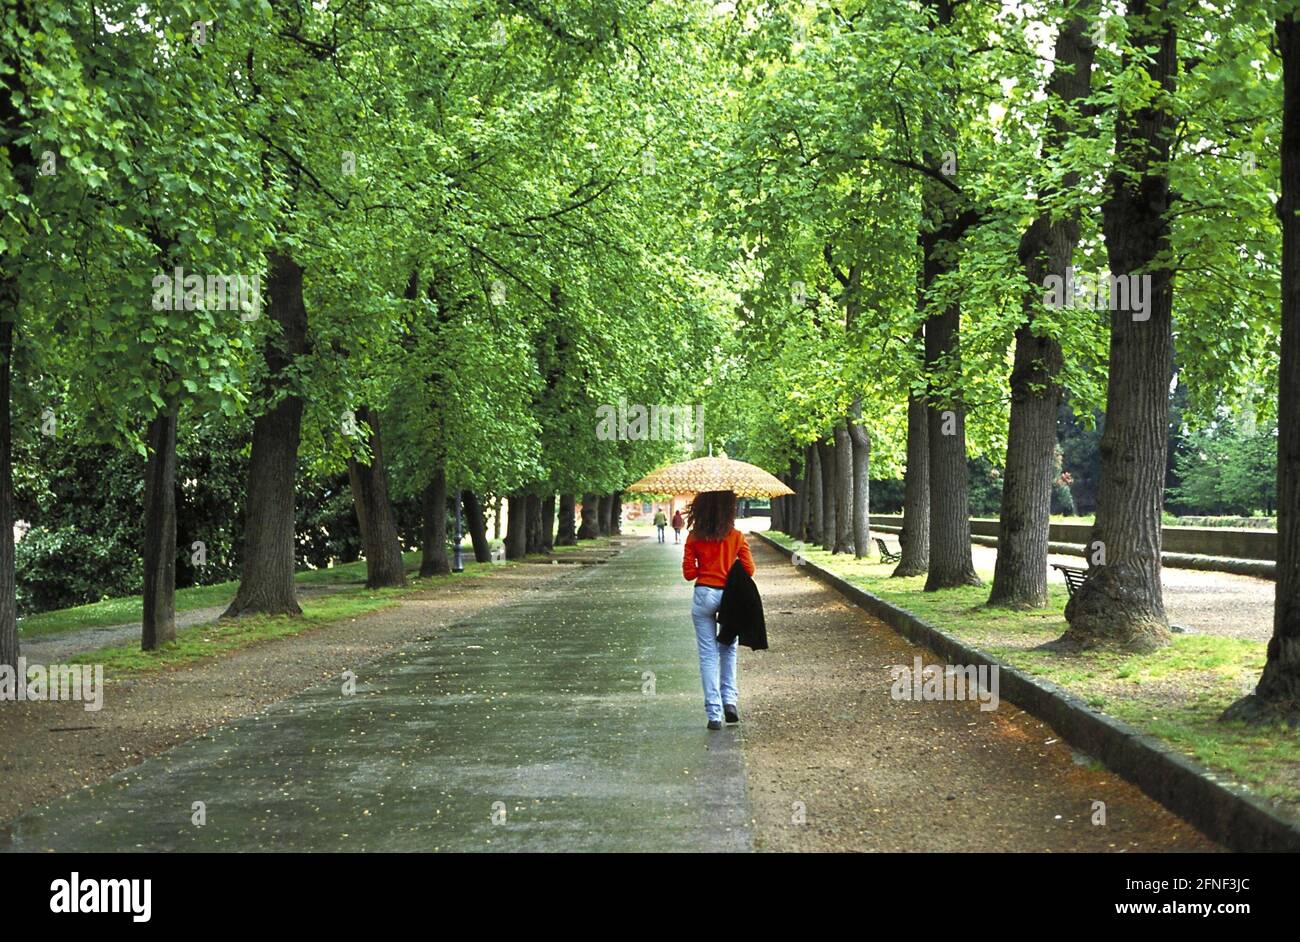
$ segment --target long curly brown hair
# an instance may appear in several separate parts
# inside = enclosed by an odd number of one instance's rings
[[[697,494],[688,510],[690,531],[696,540],[720,540],[726,537],[734,528],[737,498],[734,492],[729,491],[710,491]]]

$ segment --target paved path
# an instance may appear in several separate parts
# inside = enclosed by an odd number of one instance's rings
[[[679,577],[679,555],[637,540],[624,554],[562,583],[448,628],[364,669],[353,696],[343,696],[340,683],[315,688],[190,742],[13,822],[11,849],[20,850],[555,850],[745,850],[751,846],[739,732],[706,732],[693,636],[683,617],[690,589]],[[192,824],[194,802],[205,804],[206,825]]]
[[[11,821],[0,843],[13,850],[288,850],[654,851],[685,850],[1106,850],[1213,849],[1213,844],[1129,786],[1075,755],[1050,729],[1008,705],[987,713],[971,702],[894,701],[889,668],[924,653],[764,547],[756,549],[774,649],[740,656],[742,727],[706,732],[692,632],[686,617],[690,587],[680,579],[681,547],[631,537],[620,555],[441,628],[360,669],[355,695],[344,696],[339,680],[315,687],[155,756],[103,782]],[[1109,808],[1106,828],[1091,822],[1095,799]],[[195,802],[203,802],[206,824],[194,824]]]

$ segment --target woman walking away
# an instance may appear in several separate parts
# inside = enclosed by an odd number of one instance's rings
[[[690,527],[684,548],[683,573],[685,579],[696,583],[693,596],[692,615],[696,633],[708,729],[721,730],[724,714],[728,723],[738,723],[736,663],[738,639],[727,645],[717,643],[717,614],[731,567],[738,558],[751,577],[755,570],[751,552],[743,534],[735,529],[736,495],[731,491],[710,491],[698,494],[689,509]]]
[[[679,510],[674,513],[672,520],[672,526],[675,532],[675,543],[680,542],[680,534],[685,522],[682,514]]]

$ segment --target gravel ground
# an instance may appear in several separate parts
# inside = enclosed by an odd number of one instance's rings
[[[771,651],[741,653],[740,702],[756,848],[772,851],[1080,851],[1106,852],[1211,851],[1222,849],[1128,783],[1073,750],[1046,725],[1005,701],[994,711],[982,712],[974,702],[893,700],[889,668],[921,656],[926,664],[935,663],[932,654],[910,643],[756,540],[752,540],[767,616]],[[1105,826],[1092,823],[1095,801],[1105,802]],[[800,803],[807,823],[793,823],[800,810]]]
[[[489,607],[511,601],[582,571],[582,566],[523,563],[482,576],[460,577],[409,597],[399,606],[288,638],[262,642],[224,656],[207,659],[182,668],[146,674],[118,682],[106,677],[104,708],[98,712],[87,712],[76,702],[4,702],[0,707],[0,823],[27,809],[110,776],[172,746],[237,717],[260,712],[268,705],[387,653]]]
[[[1215,634],[1267,642],[1272,635],[1275,591],[1275,583],[1271,580],[1235,574],[1165,567],[1161,570],[1166,611],[1171,623],[1185,627],[1189,633]],[[996,558],[996,548],[972,545],[974,565],[986,583],[991,585]],[[1079,567],[1085,565],[1083,558],[1053,554],[1048,563]],[[1064,578],[1060,572],[1049,569],[1049,582],[1064,584]],[[896,537],[890,537],[891,548],[896,542]]]

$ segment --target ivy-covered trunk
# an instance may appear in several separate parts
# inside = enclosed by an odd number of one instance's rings
[[[1166,265],[1170,250],[1168,216],[1170,197],[1167,164],[1174,127],[1172,116],[1157,102],[1146,108],[1119,111],[1115,123],[1117,165],[1109,177],[1103,211],[1103,229],[1112,276],[1147,282],[1146,310],[1137,310],[1130,291],[1128,308],[1112,310],[1105,428],[1100,443],[1100,471],[1095,522],[1089,542],[1089,576],[1065,608],[1069,626],[1061,643],[1074,648],[1111,647],[1145,652],[1167,644],[1171,637],[1163,604],[1161,580],[1162,521],[1172,362],[1172,280]],[[1126,68],[1144,63],[1152,82],[1172,97],[1177,69],[1175,19],[1167,0],[1131,0],[1126,17],[1132,45],[1142,52],[1125,56]]]
[[[561,493],[558,499],[558,521],[555,545],[562,546],[569,546],[576,545],[578,538],[576,528],[576,499],[574,493]]]
[[[1049,275],[1064,278],[1070,268],[1079,235],[1077,212],[1064,216],[1045,211],[1025,229],[1018,252],[1030,290],[1023,303],[1024,319],[1017,331],[1010,384],[1011,398],[1008,439],[999,522],[997,557],[989,605],[1039,609],[1047,604],[1047,566],[1052,484],[1057,436],[1056,422],[1062,392],[1056,377],[1064,364],[1060,343],[1034,326],[1042,291]],[[1062,24],[1056,43],[1054,70],[1047,89],[1049,97],[1067,108],[1088,97],[1094,46],[1090,41],[1091,16],[1072,14]],[[1069,137],[1069,119],[1058,110],[1051,116],[1043,149],[1044,158],[1056,158]],[[1063,176],[1060,188],[1069,191],[1079,185],[1079,175],[1072,171]]]
[[[12,396],[13,360],[21,295],[15,256],[0,253],[0,410],[0,663],[17,670],[20,647],[18,638],[15,567],[13,470],[12,465]],[[28,75],[21,62],[21,56],[16,53],[5,61],[5,79],[0,84],[0,146],[6,150],[13,184],[16,190],[30,199],[35,172],[31,145],[20,146],[14,140],[26,132],[18,102],[26,97]],[[14,22],[26,28],[30,26],[31,11],[27,2],[20,0],[13,8]]]
[[[612,494],[610,525],[610,533],[615,536],[621,535],[622,511],[622,491],[617,491]]]
[[[142,650],[151,651],[176,637],[175,609],[176,539],[177,522],[175,496],[177,406],[173,404],[155,414],[147,430],[147,458],[144,495],[143,546]]]
[[[296,359],[306,352],[307,317],[303,297],[304,270],[288,255],[277,252],[269,255],[267,312],[279,327],[279,335],[267,341],[264,351],[268,377],[261,398],[266,403],[282,392],[273,406],[255,418],[248,480],[240,586],[224,617],[237,617],[250,614],[301,614],[294,585],[295,481],[303,402],[292,390],[292,368]]]
[[[491,549],[486,530],[486,522],[483,508],[475,492],[465,488],[461,493],[465,524],[471,539],[476,562],[482,563],[491,562]]]
[[[1294,15],[1276,23],[1276,34],[1283,67],[1283,112],[1281,154],[1281,194],[1277,207],[1282,231],[1281,320],[1281,358],[1279,369],[1277,493],[1278,507],[1274,626],[1262,675],[1254,693],[1233,704],[1224,714],[1225,719],[1265,720],[1282,717],[1294,725],[1300,721],[1300,27]]]
[[[422,556],[419,574],[423,577],[450,573],[451,569],[447,551],[447,492],[445,471],[440,467],[421,494],[421,538]]]
[[[349,458],[349,473],[366,556],[368,588],[403,586],[406,582],[401,544],[388,494],[387,481],[382,452],[380,420],[377,411],[364,407],[356,411],[358,423],[365,422],[370,428],[368,440],[371,456],[368,464]]]
[[[860,423],[861,409],[860,400],[855,399],[846,423],[846,429],[852,452],[852,534],[853,550],[857,558],[866,558],[872,554],[870,526],[869,493],[870,456],[871,444],[870,435]]]
[[[590,492],[583,495],[581,506],[581,523],[576,536],[580,540],[588,540],[596,538],[599,534],[598,518],[599,514],[599,496]]]

